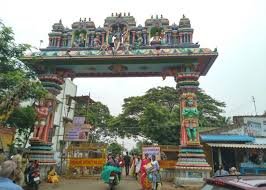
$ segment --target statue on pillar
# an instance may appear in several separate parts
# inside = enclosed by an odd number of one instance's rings
[[[196,102],[195,97],[197,95],[190,93],[185,93],[187,94],[182,95],[183,100],[182,101],[182,113],[183,119],[181,128],[182,134],[182,139],[181,139],[183,143],[181,144],[185,144],[188,142],[198,142],[198,137],[197,133],[198,121],[197,121],[199,113]]]
[[[36,104],[37,119],[35,123],[35,127],[34,131],[33,138],[46,142],[48,139],[49,126],[51,118],[49,116],[52,110],[52,102],[50,101],[44,102],[44,100],[41,100],[37,106]]]

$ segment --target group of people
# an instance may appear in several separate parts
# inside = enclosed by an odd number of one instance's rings
[[[25,186],[31,181],[33,181],[33,178],[37,176],[36,175],[40,176],[40,170],[39,163],[37,160],[33,161],[29,161],[27,153],[22,151],[23,150],[18,150],[14,155],[10,157],[10,159],[2,153],[0,154],[0,190],[5,188],[1,188],[2,187],[4,187],[9,190],[20,190]],[[57,183],[59,180],[59,178],[55,171],[55,167],[51,166],[50,170],[48,172],[48,177],[47,181],[51,183]]]
[[[159,184],[160,185],[161,185],[161,181],[160,172],[159,174],[160,167],[158,162],[156,159],[155,155],[150,156],[152,155],[145,154],[143,159],[142,160],[140,155],[134,155],[131,157],[126,151],[126,155],[122,157],[121,155],[116,157],[115,159],[108,158],[108,162],[115,164],[121,168],[125,167],[125,172],[126,176],[130,175],[135,176],[136,180],[140,180],[141,185],[143,190],[156,190]]]
[[[229,172],[224,169],[223,165],[219,165],[219,167],[217,171],[215,172],[214,176],[220,176],[235,175],[240,175],[240,171],[239,173],[235,167],[231,167],[229,170]]]
[[[0,165],[1,163],[0,170],[0,190],[2,186],[6,188],[4,189],[13,190],[18,190],[22,189],[22,187],[26,186],[27,181],[32,179],[30,179],[32,175],[27,175],[36,172],[34,173],[39,172],[39,165],[38,161],[29,161],[27,157],[27,154],[22,152],[21,150],[18,150],[16,154],[10,157],[12,158],[9,159],[3,154],[2,153]]]

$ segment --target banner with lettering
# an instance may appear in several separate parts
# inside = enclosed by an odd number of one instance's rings
[[[156,160],[160,160],[161,158],[160,151],[160,147],[158,146],[153,146],[149,147],[142,147],[142,154],[144,159],[145,154],[148,154],[150,158],[153,154],[154,155],[156,156]]]
[[[103,158],[70,158],[69,161],[69,167],[73,168],[74,167],[102,167],[106,162],[107,161]]]
[[[74,117],[73,122],[74,123],[69,122],[65,124],[64,140],[67,141],[81,141],[86,142],[89,140],[89,136],[93,127],[91,125],[87,124],[85,124],[85,117]]]

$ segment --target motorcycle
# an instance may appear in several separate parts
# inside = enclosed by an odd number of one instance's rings
[[[26,183],[29,189],[34,190],[38,190],[39,188],[39,187],[40,182],[41,184],[40,173],[38,165],[34,164],[32,165],[30,165],[27,170],[26,175]]]
[[[109,184],[110,190],[114,190],[114,187],[119,184],[120,180],[120,176],[118,175],[121,175],[116,172],[111,172],[110,176],[109,177]]]
[[[105,183],[109,185],[110,190],[114,190],[115,186],[119,184],[121,176],[121,172],[122,172],[121,168],[116,165],[113,164],[109,162],[103,167],[103,169],[101,173],[101,178]]]

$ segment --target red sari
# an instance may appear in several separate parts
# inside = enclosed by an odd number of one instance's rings
[[[149,165],[150,161],[149,159],[145,159],[145,157],[142,161],[140,170],[141,174],[140,180],[141,180],[142,189],[145,190],[150,190],[152,187],[152,185],[150,181],[148,180],[146,168],[146,167],[148,163]]]

